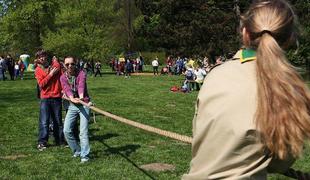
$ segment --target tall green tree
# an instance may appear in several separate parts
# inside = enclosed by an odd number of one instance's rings
[[[58,3],[54,0],[26,0],[22,1],[3,1],[2,8],[3,11],[0,22],[1,28],[0,33],[2,38],[1,39],[2,51],[4,51],[17,54],[25,52],[28,53],[33,52],[42,46],[43,41],[41,40],[46,36],[46,32],[54,28],[55,15],[59,8]]]
[[[239,47],[239,42],[237,28],[239,24],[237,11],[243,10],[248,3],[236,1],[226,0],[217,1],[211,0],[206,1],[198,0],[165,0],[157,1],[155,0],[147,3],[143,1],[138,1],[139,7],[146,17],[146,20],[141,27],[141,34],[147,34],[155,45],[165,48],[169,53],[189,55],[222,54],[235,50]]]
[[[52,51],[61,56],[69,55],[68,54],[87,59],[105,59],[122,51],[125,36],[118,34],[116,30],[119,29],[118,22],[120,14],[114,11],[114,1],[88,0],[65,0],[60,2],[61,7],[62,7],[56,18],[56,30],[50,31],[44,41],[44,48]]]
[[[123,32],[125,31],[127,38],[126,50],[129,51],[137,50],[137,46],[135,41],[136,35],[135,19],[140,15],[140,13],[139,9],[137,9],[135,1],[131,0],[117,0],[114,5],[114,10],[120,14],[120,20],[119,27],[121,27]]]

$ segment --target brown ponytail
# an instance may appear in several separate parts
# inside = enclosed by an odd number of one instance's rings
[[[301,154],[303,147],[304,139],[310,137],[310,95],[307,87],[293,67],[288,63],[284,52],[282,48],[291,38],[294,34],[295,19],[293,11],[288,4],[283,0],[272,0],[268,1],[261,1],[253,5],[243,18],[243,23],[249,34],[251,47],[257,49],[257,58],[256,62],[258,94],[258,101],[256,115],[256,125],[261,134],[261,141],[271,153],[272,155],[282,159],[286,158],[290,154],[297,158]]]

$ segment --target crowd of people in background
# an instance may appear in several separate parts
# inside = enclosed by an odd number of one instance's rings
[[[130,77],[131,73],[139,73],[143,72],[145,61],[144,63],[144,58],[141,56],[136,57],[138,58],[132,58],[128,57],[122,58],[112,58],[109,64],[110,67],[113,73],[114,71],[118,76],[123,75],[125,75],[126,79],[128,77]]]
[[[212,68],[221,64],[227,59],[222,56],[219,56],[214,59],[216,60],[210,60],[210,59],[206,57],[202,58],[191,58],[183,57],[177,56],[179,57],[168,56],[166,60],[162,66],[160,73],[162,75],[184,75],[184,81],[182,85],[181,90],[184,92],[188,92],[194,90],[195,90],[199,91],[204,79],[208,73]],[[153,68],[153,72],[154,76],[158,76],[158,69],[160,64],[157,56],[151,63]]]
[[[20,60],[16,61],[8,54],[5,59],[4,56],[0,56],[0,80],[4,81],[9,78],[6,77],[6,73],[7,71],[10,77],[10,80],[14,80],[19,78],[22,80],[23,80],[24,70],[25,72],[25,67],[24,63]]]
[[[154,76],[163,75],[182,75],[185,77],[183,82],[181,86],[183,92],[188,92],[194,90],[199,90],[202,84],[204,79],[208,73],[213,67],[218,65],[222,63],[226,58],[219,56],[214,58],[200,57],[190,58],[183,56],[174,56],[170,55],[164,60],[160,59],[156,56],[153,60],[148,59],[153,72]],[[114,73],[118,76],[123,76],[126,78],[130,78],[132,73],[141,73],[145,72],[145,65],[146,65],[144,57],[141,55],[134,57],[126,56],[118,58],[113,57],[109,62],[109,66]],[[20,60],[16,61],[8,54],[5,59],[2,55],[0,58],[0,80],[4,80],[8,79],[5,74],[9,74],[11,80],[18,79],[18,78],[23,79],[23,75],[25,70],[25,64]],[[100,61],[90,60],[77,59],[76,68],[82,70],[86,72],[87,76],[101,77],[102,75],[101,71],[102,65]],[[60,60],[60,63],[64,70],[64,64]],[[34,68],[36,68],[36,62],[34,62]]]
[[[182,87],[183,91],[188,92],[194,90],[199,90],[207,73],[214,67],[220,64],[226,60],[226,57],[222,56],[217,56],[211,60],[207,57],[201,58],[202,57],[194,58],[190,58],[178,56],[175,57],[171,55],[164,60],[160,59],[156,56],[153,60],[149,61],[152,69],[153,76],[164,75],[184,75],[185,79]],[[135,58],[131,57],[119,58],[112,58],[109,64],[111,71],[115,73],[118,77],[122,75],[126,78],[130,77],[132,73],[141,73],[145,71],[145,60],[141,55]]]

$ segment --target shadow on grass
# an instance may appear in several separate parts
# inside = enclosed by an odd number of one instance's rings
[[[113,137],[118,137],[119,135],[120,134],[111,133],[107,133],[107,134],[96,136],[94,135],[90,136],[90,141],[98,141],[102,143],[103,141],[109,139]],[[98,131],[98,129],[89,129],[89,133],[92,134],[93,134],[94,131]]]
[[[104,151],[105,153],[105,155],[110,155],[122,153],[123,154],[127,157],[128,157],[133,153],[139,148],[142,146],[139,145],[130,144],[128,145],[117,147],[110,147]]]
[[[155,178],[153,177],[147,172],[143,169],[138,166],[135,162],[128,158],[129,155],[134,152],[139,148],[142,146],[138,145],[127,145],[119,147],[112,147],[107,144],[104,142],[102,142],[103,145],[109,149],[105,150],[105,152],[107,152],[111,154],[117,154],[121,156],[134,166],[136,168],[148,177],[153,180],[155,180]],[[125,154],[123,153],[124,151],[125,153]]]
[[[3,92],[1,92],[0,101],[0,107],[7,107],[18,104],[21,105],[19,104],[30,102],[34,102],[37,100],[38,100],[36,95],[35,86],[33,90],[28,90],[24,89],[21,94],[19,90],[15,90]]]
[[[101,142],[101,143],[108,149],[104,150],[104,155],[119,155],[125,159],[130,163],[136,168],[148,177],[153,180],[155,180],[155,178],[153,177],[147,172],[139,167],[135,162],[130,159],[129,160],[129,156],[142,146],[134,144],[131,144],[123,146],[116,147],[112,147],[103,141],[109,139],[111,139],[110,138],[119,136],[119,134],[112,133],[108,133],[101,136],[93,136],[89,139],[92,140],[93,140]],[[97,151],[95,151],[93,152],[94,156],[98,156],[99,152]]]
[[[118,91],[118,88],[114,87],[116,88],[112,87],[103,87],[93,88],[94,87],[90,88],[90,91],[94,93],[92,93],[94,97],[95,96],[96,96],[97,93],[103,94],[107,93],[105,94],[114,94],[118,93],[119,89]]]

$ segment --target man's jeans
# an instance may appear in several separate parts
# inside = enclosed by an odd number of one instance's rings
[[[76,105],[72,103],[70,103],[66,116],[64,124],[64,132],[67,142],[71,149],[74,155],[75,154],[80,154],[81,158],[88,158],[88,156],[90,152],[89,140],[88,135],[88,125],[90,109],[88,107],[80,105]],[[77,118],[78,114],[80,118],[80,132],[79,136],[80,142],[80,146],[74,135],[73,130],[74,126],[77,122]]]
[[[46,145],[48,141],[49,135],[49,128],[50,118],[52,118],[54,131],[53,133],[55,140],[56,144],[63,144],[63,140],[64,140],[63,136],[62,115],[61,113],[62,109],[62,102],[61,98],[48,98],[46,99],[41,99],[40,107],[39,126],[39,134],[38,143]]]

